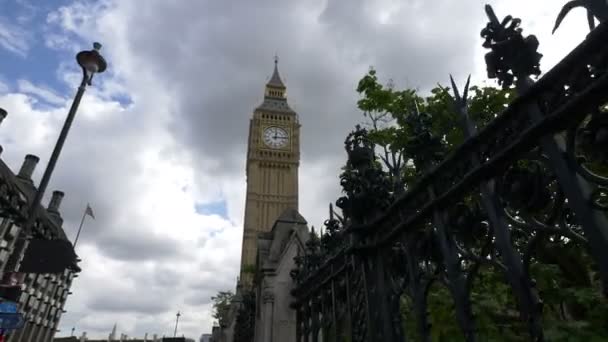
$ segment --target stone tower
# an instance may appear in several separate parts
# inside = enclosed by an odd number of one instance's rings
[[[250,287],[256,262],[257,238],[259,233],[270,231],[275,221],[283,211],[289,208],[298,209],[298,171],[300,155],[300,127],[297,114],[289,107],[286,97],[286,88],[280,77],[278,70],[278,60],[275,56],[274,71],[265,88],[263,103],[254,110],[253,115],[250,121],[246,170],[247,182],[240,278],[243,286]]]

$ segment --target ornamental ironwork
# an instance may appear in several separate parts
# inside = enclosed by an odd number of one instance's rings
[[[495,322],[511,320],[520,340],[559,340],[555,332],[547,330],[544,317],[550,310],[558,310],[566,325],[589,310],[567,299],[552,307],[551,277],[541,277],[536,267],[544,264],[543,272],[554,272],[573,291],[581,286],[596,287],[602,298],[596,305],[608,306],[608,164],[608,25],[605,21],[608,8],[604,1],[578,0],[567,4],[558,16],[556,28],[573,6],[586,6],[593,23],[590,34],[557,65],[541,76],[539,42],[534,35],[524,36],[520,19],[509,16],[500,21],[490,6],[485,6],[489,21],[483,32],[488,76],[504,88],[513,88],[518,96],[497,116],[479,131],[470,117],[468,103],[469,81],[461,93],[452,79],[452,100],[465,141],[448,154],[441,137],[432,135],[430,116],[417,110],[404,123],[411,132],[409,141],[403,143],[418,172],[417,182],[402,193],[395,193],[388,176],[376,160],[373,144],[364,129],[357,127],[345,141],[348,159],[340,179],[344,194],[335,204],[342,211],[340,216],[331,207],[324,234],[314,234],[306,246],[306,252],[296,258],[296,268],[291,274],[298,286],[292,291],[297,318],[297,341],[372,341],[433,340],[434,332],[443,327],[432,324],[439,315],[431,310],[433,298],[430,294],[439,291],[453,303],[451,314],[461,335],[457,340],[474,341],[485,340],[486,319]],[[506,296],[496,316],[486,317],[480,311],[492,297]],[[492,329],[506,335],[506,326],[495,324]],[[601,22],[596,28],[594,18]]]

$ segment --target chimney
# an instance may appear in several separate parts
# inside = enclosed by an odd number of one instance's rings
[[[0,125],[6,117],[8,113],[2,108],[0,108]]]
[[[31,177],[37,164],[39,161],[39,157],[30,154],[26,155],[26,156],[17,176],[25,180],[30,180],[31,182]]]
[[[64,196],[64,193],[60,191],[53,191],[51,199],[47,208],[47,211],[50,217],[56,224],[60,226],[63,224],[63,220],[59,211],[60,206],[62,200]]]
[[[157,342],[157,334],[153,334],[153,341],[156,342]]]
[[[147,342],[147,339],[148,333],[145,333],[144,337],[143,342]]]
[[[50,212],[59,213],[59,210],[64,194],[62,191],[53,191],[52,196],[47,209]]]
[[[81,337],[80,338],[80,342],[84,342],[87,341],[87,337],[86,334],[88,333],[84,332],[83,332]]]

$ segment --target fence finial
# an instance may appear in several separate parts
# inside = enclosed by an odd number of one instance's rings
[[[467,81],[464,88],[463,95],[461,98],[458,87],[456,85],[452,75],[450,75],[450,79],[454,94],[454,97],[456,101],[459,105],[466,105],[468,96],[468,93],[470,81],[471,76],[469,75],[467,79]]]

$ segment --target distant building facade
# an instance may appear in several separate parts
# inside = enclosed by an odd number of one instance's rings
[[[85,333],[79,337],[62,337],[54,338],[53,342],[128,342],[164,342],[165,339],[157,337],[146,338],[140,339],[142,338],[131,338],[126,335],[122,335],[117,339],[89,339]],[[174,342],[179,342],[183,341],[188,342],[188,340],[184,338],[179,339]]]
[[[69,294],[73,279],[77,276],[79,269],[66,269],[63,273],[51,274],[22,274],[16,273],[27,249],[29,236],[22,230],[23,220],[19,219],[15,211],[26,212],[30,202],[33,200],[36,190],[31,178],[39,159],[32,155],[27,155],[20,169],[16,174],[5,164],[0,155],[0,281],[3,286],[10,284],[17,279],[23,282],[21,286],[21,292],[17,298],[0,298],[0,300],[15,300],[18,304],[19,311],[24,315],[25,323],[23,327],[8,334],[6,341],[15,342],[48,342],[52,341],[60,321]],[[68,240],[62,227],[63,221],[59,210],[64,194],[59,191],[55,191],[47,208],[40,208],[38,220],[33,233],[36,237],[50,240],[59,239]],[[0,124],[8,114],[4,110],[0,108]],[[3,149],[0,145],[0,154]]]
[[[125,341],[132,342],[195,342],[194,339],[183,337],[167,337],[156,334],[151,334],[145,333],[143,338],[133,337],[123,333],[117,333],[117,326],[115,323],[107,338],[99,339],[90,339],[87,334],[87,332],[82,332],[80,336],[62,337],[58,337],[53,339],[54,342],[127,342]]]
[[[108,338],[104,339],[89,339],[86,332],[83,332],[81,336],[63,337],[54,338],[52,342],[194,342],[194,340],[189,338],[181,337],[160,337],[155,334],[150,337],[149,338],[147,333],[143,338],[136,338],[130,337],[126,334],[120,334],[118,338],[117,338],[111,334]]]
[[[227,340],[224,338],[222,338],[222,330],[219,326],[214,324],[212,328],[212,334],[211,341],[214,342],[222,342]]]

